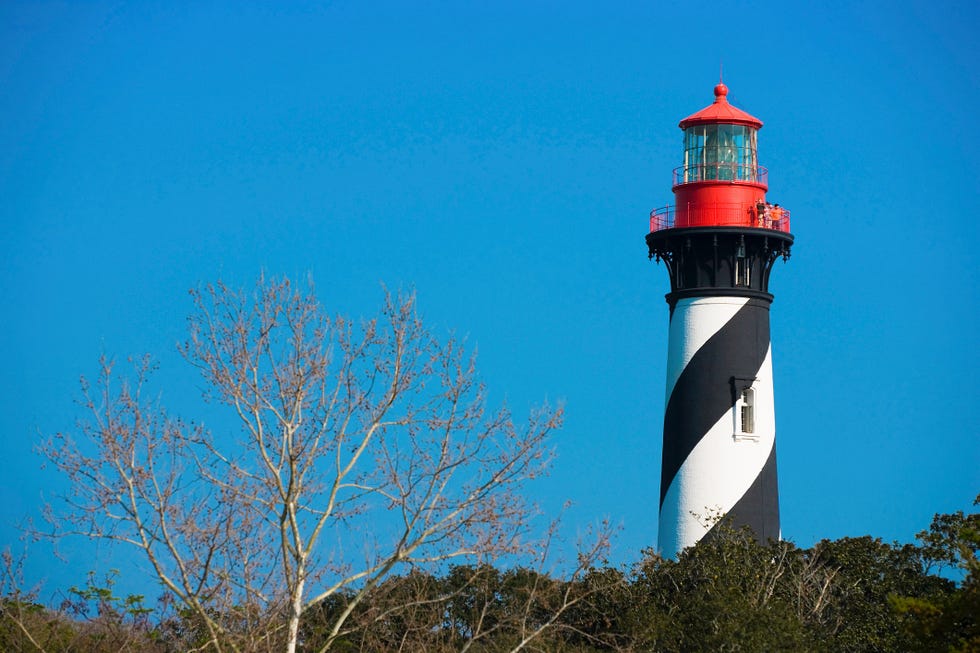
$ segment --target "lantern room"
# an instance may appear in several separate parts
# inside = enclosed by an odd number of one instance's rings
[[[684,162],[678,182],[685,183],[713,180],[732,181],[758,181],[757,156],[757,129],[744,125],[722,124],[695,124],[684,129]]]
[[[766,201],[767,171],[758,164],[758,130],[764,125],[760,120],[730,104],[727,99],[728,89],[722,82],[714,87],[715,100],[712,104],[682,120],[678,125],[683,131],[683,162],[673,173],[674,205],[654,210],[651,214],[650,232],[671,228],[724,226],[789,231],[789,212]]]

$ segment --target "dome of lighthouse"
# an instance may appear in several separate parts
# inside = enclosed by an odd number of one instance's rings
[[[720,82],[714,89],[715,99],[712,104],[682,120],[678,125],[682,129],[699,124],[734,124],[743,125],[758,129],[763,125],[762,121],[730,104],[727,99],[728,87]]]

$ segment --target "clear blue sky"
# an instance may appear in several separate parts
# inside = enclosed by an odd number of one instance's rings
[[[379,307],[382,285],[416,288],[426,320],[439,331],[465,335],[475,348],[493,401],[507,400],[519,413],[543,399],[566,402],[567,426],[556,435],[554,472],[531,489],[549,513],[571,498],[567,534],[606,515],[622,526],[612,561],[632,561],[655,541],[667,331],[667,272],[646,258],[647,213],[670,200],[671,169],[681,163],[680,119],[710,103],[721,61],[733,104],[763,119],[759,161],[770,169],[770,200],[791,208],[796,243],[792,260],[774,271],[772,320],[783,535],[807,547],[819,538],[869,534],[908,542],[938,512],[967,508],[980,488],[977,321],[980,94],[977,3],[832,2],[806,9],[786,2],[724,3],[290,3],[5,2],[0,7],[0,238],[2,493],[0,545],[16,541],[15,525],[60,486],[31,450],[39,437],[73,425],[79,375],[95,373],[99,354],[155,353],[162,363],[157,389],[176,410],[190,404],[198,379],[174,352],[190,308],[187,289],[220,278],[234,285],[250,285],[260,272],[313,277],[327,309],[362,316]],[[32,575],[71,576],[38,548],[30,563]],[[68,547],[79,576],[93,560]]]

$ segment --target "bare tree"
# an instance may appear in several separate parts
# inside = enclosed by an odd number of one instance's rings
[[[421,324],[413,296],[387,294],[379,317],[359,323],[325,314],[309,288],[299,292],[287,280],[260,280],[252,293],[237,292],[220,283],[192,293],[196,310],[189,320],[189,338],[180,351],[203,375],[206,399],[231,410],[238,428],[213,431],[196,422],[176,419],[143,395],[153,363],[138,360],[133,380],[118,380],[112,362],[103,358],[100,377],[92,386],[82,381],[88,418],[71,433],[56,434],[43,448],[44,455],[72,481],[66,504],[50,513],[58,535],[73,533],[121,542],[138,548],[166,590],[200,627],[196,647],[218,651],[297,650],[303,613],[343,591],[346,600],[329,625],[323,650],[329,649],[365,596],[393,573],[528,551],[530,507],[522,496],[522,484],[544,472],[549,458],[545,437],[561,423],[561,409],[539,408],[519,428],[507,410],[487,411],[484,388],[475,375],[474,360],[454,338],[441,342]]]

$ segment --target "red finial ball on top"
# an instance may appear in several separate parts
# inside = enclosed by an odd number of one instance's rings
[[[727,102],[728,87],[724,83],[720,83],[714,87],[715,102]]]

